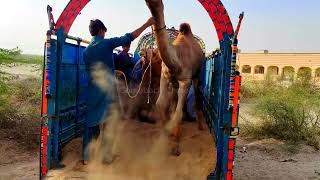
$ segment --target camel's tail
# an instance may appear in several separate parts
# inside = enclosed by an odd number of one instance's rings
[[[182,23],[180,26],[179,31],[184,35],[192,35],[191,26],[187,23]]]

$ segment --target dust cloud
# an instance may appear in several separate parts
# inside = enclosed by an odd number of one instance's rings
[[[152,145],[148,147],[147,142],[144,144],[139,144],[137,140],[136,142],[129,133],[125,133],[126,120],[122,120],[120,113],[118,104],[114,103],[109,110],[105,123],[101,127],[101,132],[99,138],[90,144],[89,148],[90,156],[90,164],[88,168],[88,179],[103,179],[107,178],[112,179],[123,179],[127,177],[133,179],[146,179],[150,180],[163,179],[174,179],[174,173],[168,173],[171,171],[164,170],[166,166],[165,161],[168,154],[168,138],[161,133],[156,136],[158,136],[153,143],[151,142]],[[114,77],[111,73],[105,71],[102,65],[98,64],[94,66],[95,70],[92,76],[95,82],[106,94],[114,99],[116,98],[115,89],[115,85],[120,83],[115,82]],[[106,167],[112,163],[116,163],[118,157],[122,159],[120,160],[127,162],[120,165],[116,165],[111,168],[107,168],[110,173],[106,173]],[[141,149],[137,149],[136,147],[142,147]]]
[[[199,179],[199,174],[207,175],[210,160],[201,161],[208,158],[207,154],[202,153],[202,148],[196,159],[190,158],[194,153],[187,153],[183,156],[177,157],[170,156],[169,138],[158,124],[151,125],[147,125],[143,123],[132,120],[127,120],[123,119],[123,115],[119,108],[119,104],[115,102],[108,111],[108,118],[107,116],[105,122],[101,127],[100,137],[89,145],[90,161],[87,168],[88,174],[87,179],[103,179],[122,180],[126,179],[141,180],[175,180],[179,179],[184,180]],[[98,65],[94,74],[92,74],[94,81],[107,95],[116,99],[117,97],[115,85],[118,84],[112,74],[106,71]],[[194,165],[200,162],[206,164],[205,169],[195,168]],[[190,172],[198,171],[198,175],[191,175]],[[183,164],[176,159],[180,157]],[[192,145],[187,148],[193,148]],[[208,156],[212,157],[213,153]]]

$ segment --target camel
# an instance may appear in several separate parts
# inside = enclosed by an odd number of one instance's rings
[[[142,91],[137,98],[138,98],[135,102],[134,104],[136,113],[141,120],[148,122],[155,123],[155,118],[153,118],[152,112],[154,109],[155,104],[157,99],[159,95],[160,79],[161,73],[161,69],[162,61],[159,54],[158,49],[153,49],[149,48],[147,49],[141,49],[140,53],[141,59],[136,65],[142,64],[142,72],[146,72],[146,74],[142,80]],[[149,71],[150,69],[148,67],[151,60],[151,82],[150,89],[149,88],[150,78]],[[148,103],[148,99],[145,97],[149,96],[150,98]],[[150,90],[149,94],[148,93]]]
[[[165,125],[165,132],[170,136],[171,150],[171,154],[179,156],[180,152],[179,144],[181,132],[181,123],[183,115],[183,107],[186,101],[189,89],[192,84],[195,86],[195,96],[196,94],[195,106],[197,114],[198,128],[203,131],[202,115],[201,112],[201,95],[199,91],[199,84],[201,69],[205,57],[200,46],[194,37],[189,24],[185,23],[181,24],[179,29],[179,33],[175,41],[171,44],[170,44],[166,30],[166,26],[164,18],[164,6],[162,0],[145,0],[148,7],[156,23],[153,28],[156,41],[162,61],[162,67],[160,85],[160,93],[156,103],[157,108],[163,125]],[[176,88],[178,88],[178,98],[176,106],[171,118],[167,116],[171,104],[170,100],[176,93]]]
[[[155,119],[152,112],[155,108],[156,101],[159,95],[160,79],[161,73],[161,69],[162,61],[159,54],[158,49],[147,48],[141,49],[140,53],[141,59],[136,63],[134,67],[134,72],[141,68],[141,72],[144,74],[142,80],[138,80],[136,76],[136,71],[134,74],[133,80],[135,80],[135,86],[129,87],[128,83],[125,78],[123,72],[117,70],[115,71],[118,82],[117,88],[118,88],[119,103],[122,114],[126,114],[124,116],[125,119],[132,119],[137,117],[144,122],[155,123]],[[151,77],[150,75],[150,70],[149,66],[151,67]],[[124,109],[126,109],[126,113],[124,113]],[[150,76],[152,81],[150,83]],[[128,93],[132,96],[130,98]],[[128,92],[127,92],[126,88],[128,88]]]

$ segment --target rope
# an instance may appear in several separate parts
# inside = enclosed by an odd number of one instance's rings
[[[138,72],[143,70],[142,66],[140,69],[136,70],[138,65],[142,62],[142,59],[140,59],[135,65],[133,69],[134,75]]]
[[[129,89],[128,82],[126,76],[122,71],[117,71],[116,69],[116,72],[120,73],[124,78],[125,79],[126,91],[127,95],[128,93],[129,98],[133,99],[137,97],[141,90],[142,84],[143,84],[143,80],[147,72],[148,68],[152,67],[151,66],[151,59],[150,62],[143,74],[142,79],[139,85],[137,93],[133,95],[130,94]]]
[[[148,69],[149,69],[149,77],[148,94],[148,99],[147,104],[150,104],[150,91],[152,83],[152,67],[153,49],[154,43],[153,39],[154,35],[153,28],[152,31],[152,40],[153,42],[151,44],[151,56],[149,58],[149,63],[146,69],[143,74],[142,79],[139,85],[137,93],[133,95],[130,94],[129,89],[128,82],[125,74],[121,71],[115,71],[121,74],[124,77],[125,81],[126,88],[126,92],[129,97],[129,98],[133,99],[137,97],[139,93],[140,93],[144,78],[146,74]],[[134,72],[135,73],[141,70],[143,69],[136,70],[136,65],[133,70]],[[137,64],[141,63],[142,60],[139,60]],[[148,56],[148,52],[146,52],[147,54]]]
[[[152,81],[152,60],[153,54],[154,40],[153,41],[154,37],[154,31],[152,27],[151,26],[152,38],[151,49],[152,53],[151,51],[151,56],[149,61],[150,65],[150,68],[149,77],[150,75],[149,79],[148,94],[148,99],[147,104],[150,104],[150,92]]]
[[[152,61],[152,56],[151,56],[149,64],[150,65],[149,74],[149,79],[148,94],[148,99],[147,104],[150,104],[150,92],[152,81],[152,64],[151,59]]]

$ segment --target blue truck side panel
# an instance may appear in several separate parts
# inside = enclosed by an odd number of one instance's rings
[[[47,147],[50,151],[50,155],[47,159],[48,165],[49,168],[56,165],[60,161],[62,148],[69,142],[75,138],[81,136],[83,125],[85,121],[86,101],[86,97],[85,90],[88,84],[87,76],[83,59],[83,52],[85,47],[75,44],[65,43],[61,48],[61,43],[54,39],[50,39],[50,43],[51,45],[49,50],[50,54],[47,59],[47,78],[50,82],[46,95],[48,98],[48,126],[50,130]],[[61,50],[61,55],[58,55],[59,49]]]

